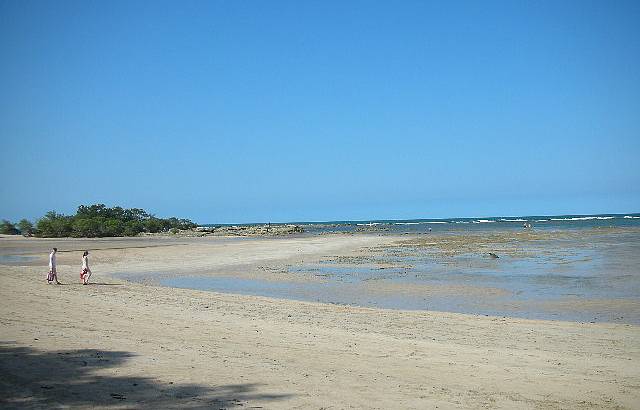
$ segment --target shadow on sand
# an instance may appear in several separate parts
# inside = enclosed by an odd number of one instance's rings
[[[252,408],[250,401],[257,401],[261,402],[285,399],[291,395],[283,394],[263,394],[258,391],[260,386],[256,384],[237,384],[212,387],[195,384],[184,384],[162,383],[150,377],[118,376],[105,370],[112,367],[117,367],[135,355],[120,351],[99,351],[90,349],[53,351],[43,352],[32,348],[3,343],[0,346],[0,408],[31,409],[81,407],[155,409],[167,408],[202,409]]]

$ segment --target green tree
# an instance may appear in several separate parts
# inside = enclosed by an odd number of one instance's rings
[[[105,221],[103,228],[103,236],[110,237],[115,237],[122,236],[124,232],[125,228],[125,224],[119,219],[112,218]]]
[[[161,220],[157,218],[153,217],[148,218],[144,223],[145,230],[151,233],[155,233],[159,232],[163,229],[163,225]]]
[[[72,226],[72,237],[97,237],[101,236],[100,227],[97,218],[87,217],[79,218],[75,217]]]
[[[1,223],[0,224],[0,234],[3,234],[14,235],[19,233],[18,229],[16,229],[15,225],[10,222],[10,221],[3,219]]]
[[[76,217],[83,218],[92,218],[101,216],[103,217],[107,216],[108,212],[108,208],[103,204],[96,204],[92,205],[80,205],[77,210]]]
[[[147,212],[141,209],[137,208],[133,208],[131,209],[124,209],[123,216],[126,221],[134,221],[141,222],[149,218],[150,216]]]
[[[197,225],[187,219],[180,219],[173,217],[164,219],[155,217],[142,209],[136,208],[127,209],[117,206],[110,208],[101,203],[91,205],[79,205],[75,216],[67,216],[50,211],[36,223],[36,235],[46,237],[62,237],[66,236],[85,237],[135,236],[144,231],[154,233],[193,228]]]
[[[180,229],[186,230],[189,229],[193,229],[197,227],[197,224],[188,219],[181,219],[179,220],[180,224]]]
[[[124,230],[123,232],[124,236],[136,236],[140,233],[144,231],[144,225],[140,222],[136,220],[129,220],[131,221],[127,221],[124,225]]]
[[[37,222],[36,225],[38,236],[47,237],[70,237],[73,230],[73,217],[66,216],[62,214],[59,214],[54,211],[49,211],[46,215]]]
[[[23,219],[18,222],[18,230],[19,228],[21,234],[25,236],[30,236],[33,234],[34,228],[32,223],[26,219]]]

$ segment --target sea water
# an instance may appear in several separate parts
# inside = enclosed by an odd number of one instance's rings
[[[517,254],[501,254],[497,259],[488,256],[486,252],[469,252],[443,258],[427,249],[396,252],[398,248],[378,249],[363,263],[351,263],[332,259],[290,266],[287,273],[317,280],[281,281],[227,277],[176,277],[163,280],[164,285],[242,294],[360,306],[400,309],[431,310],[540,319],[640,323],[640,214],[619,215],[589,215],[505,217],[395,221],[356,221],[303,224],[308,235],[342,232],[377,232],[383,234],[409,234],[407,238],[432,236],[435,241],[451,235],[489,235],[498,233],[539,232],[553,233],[543,240],[527,241],[513,245],[520,247]]]
[[[322,222],[300,222],[299,225],[303,226],[306,232],[313,233],[382,231],[392,233],[421,233],[451,231],[513,230],[518,230],[523,228],[525,224],[539,230],[586,229],[601,227],[640,227],[640,214],[636,213],[626,214],[572,215],[543,216],[490,217],[468,218],[422,219],[400,220],[373,220]]]

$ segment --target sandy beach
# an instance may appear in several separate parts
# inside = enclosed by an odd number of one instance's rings
[[[268,268],[319,258],[356,256],[373,247],[392,246],[402,238],[361,234],[276,238],[144,238],[47,240],[0,237],[0,255],[22,255],[26,258],[0,264],[0,404],[5,408],[277,408],[291,409],[395,408],[614,409],[640,409],[640,326],[621,323],[586,323],[521,319],[451,313],[366,308],[162,287],[153,279],[140,283],[123,280],[124,275],[158,278],[174,275],[222,275],[294,280],[293,274]],[[45,284],[47,248],[57,245],[61,286]],[[80,251],[90,248],[94,285],[81,286],[78,278]]]

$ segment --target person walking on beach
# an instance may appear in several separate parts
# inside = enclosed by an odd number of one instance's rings
[[[80,279],[81,279],[83,285],[85,285],[89,284],[89,279],[92,273],[89,267],[88,258],[89,253],[88,251],[84,251],[82,258],[82,267],[80,275]]]
[[[62,284],[58,281],[57,274],[57,267],[56,258],[57,248],[54,247],[49,255],[49,271],[47,277],[47,283],[50,284],[55,281],[56,284]]]

